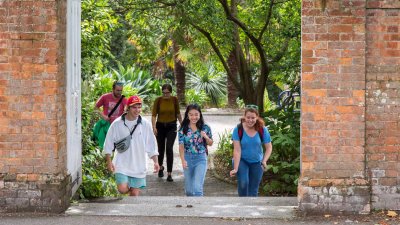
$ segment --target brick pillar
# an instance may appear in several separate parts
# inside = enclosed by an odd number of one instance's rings
[[[366,46],[365,42],[366,0],[303,0],[302,5],[302,77],[301,156],[302,165],[298,188],[299,208],[304,211],[318,213],[325,212],[370,212],[370,189],[366,167],[365,140],[365,76]]]
[[[372,185],[372,204],[375,209],[391,209],[400,210],[400,1],[387,1],[369,0],[367,6],[367,86],[366,101],[367,105],[366,116],[367,120],[366,133],[366,145],[368,169],[370,170]]]
[[[66,151],[65,64],[66,0],[60,1],[40,0],[24,1],[6,0],[0,2],[0,212],[32,211],[53,212],[61,212],[69,205],[70,179],[66,174]]]

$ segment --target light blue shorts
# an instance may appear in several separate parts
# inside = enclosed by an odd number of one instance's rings
[[[130,177],[126,175],[120,173],[116,173],[115,176],[116,181],[117,185],[124,184],[126,184],[127,183],[130,188],[134,188],[143,189],[146,187],[146,179],[144,178],[140,178]]]

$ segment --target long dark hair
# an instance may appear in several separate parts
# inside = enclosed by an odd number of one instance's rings
[[[201,110],[200,106],[198,104],[194,103],[195,104],[189,104],[186,109],[183,121],[180,129],[182,129],[184,134],[186,135],[188,131],[190,122],[188,115],[189,111],[195,109],[193,110],[197,110],[200,114],[200,119],[197,121],[196,126],[198,130],[202,130],[202,129],[204,125],[204,119]]]
[[[251,112],[256,114],[257,115],[257,119],[255,124],[254,127],[256,131],[260,130],[261,127],[262,129],[265,125],[265,124],[264,120],[259,116],[259,114],[258,110],[257,110],[253,108],[246,108],[244,113],[243,117],[240,118],[240,122],[243,123],[245,120],[245,116],[247,112]]]

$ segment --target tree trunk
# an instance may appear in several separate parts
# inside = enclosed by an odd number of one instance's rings
[[[237,107],[236,100],[237,99],[239,95],[239,91],[238,90],[233,83],[231,79],[227,75],[227,83],[228,107],[232,108],[236,108]],[[231,51],[231,52],[228,59],[228,63],[230,71],[236,78],[238,75],[238,71],[237,62],[234,51]]]
[[[234,24],[233,34],[233,38],[234,46],[233,53],[235,58],[237,70],[239,74],[239,82],[243,87],[240,94],[245,104],[256,104],[255,92],[254,88],[250,69],[248,63],[246,59],[246,55],[243,53],[243,49],[240,42],[239,32],[237,24]],[[236,0],[231,0],[231,12],[234,17],[237,15],[237,4],[238,4]]]
[[[186,106],[185,95],[185,67],[182,61],[178,58],[179,49],[179,47],[174,40],[173,42],[174,66],[174,71],[176,86],[178,100],[180,105],[182,106]]]

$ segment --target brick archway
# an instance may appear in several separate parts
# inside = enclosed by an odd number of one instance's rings
[[[312,212],[338,211],[357,212],[368,212],[373,208],[400,209],[400,95],[398,90],[400,86],[400,3],[396,0],[302,0],[302,69],[301,176],[299,183],[299,205],[301,210]],[[66,57],[67,21],[67,3],[72,0],[34,1],[18,1],[5,0],[0,3],[0,122],[0,211],[26,211],[61,212],[68,206],[74,181],[68,169],[67,130],[67,62]]]

